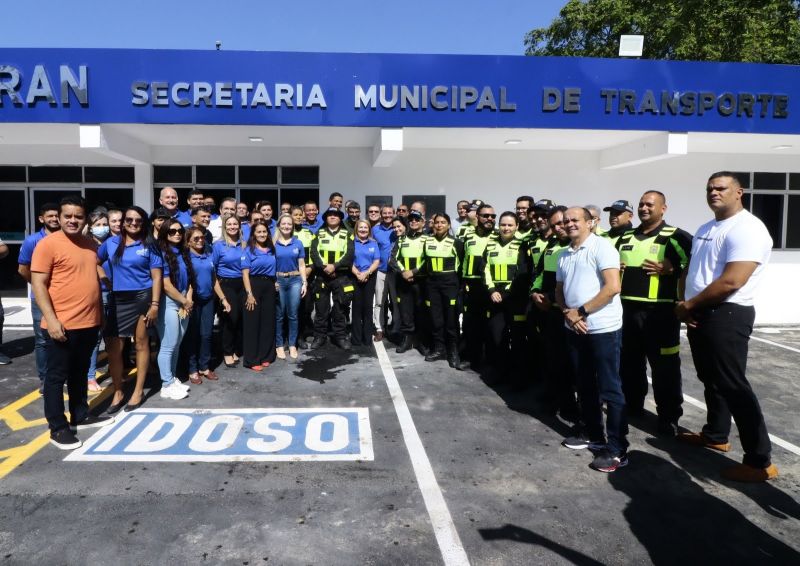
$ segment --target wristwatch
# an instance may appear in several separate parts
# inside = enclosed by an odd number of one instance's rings
[[[582,304],[577,310],[578,314],[583,318],[587,318],[588,316],[588,314],[584,306]]]

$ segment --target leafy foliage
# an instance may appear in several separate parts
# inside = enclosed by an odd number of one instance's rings
[[[618,57],[619,35],[628,34],[645,35],[643,58],[652,59],[716,61],[735,61],[800,64],[800,0],[569,0],[549,27],[534,29],[525,36],[526,55],[584,56],[591,57]]]

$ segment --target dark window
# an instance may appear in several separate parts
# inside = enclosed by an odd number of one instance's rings
[[[755,193],[753,197],[752,213],[761,219],[767,228],[773,240],[773,247],[778,248],[782,247],[783,209],[783,195],[769,194],[761,194]]]
[[[778,173],[756,172],[754,176],[753,188],[757,190],[785,190],[786,186],[786,173]]]
[[[447,213],[446,202],[446,197],[441,195],[403,195],[402,199],[402,203],[410,207],[411,204],[416,201],[421,201],[425,203],[426,211],[426,218],[430,218],[434,213],[443,212]]]
[[[751,193],[744,193],[742,196],[742,201],[743,205],[746,210],[751,210]]]
[[[153,173],[154,183],[192,183],[192,166],[154,166]]]
[[[82,168],[74,166],[43,166],[41,167],[29,167],[29,181],[32,183],[38,182],[47,183],[80,183],[83,181],[82,176]]]
[[[800,221],[793,222],[790,220],[787,225],[787,231],[785,248],[800,248]],[[800,219],[800,195],[793,195],[788,197],[788,219]]]
[[[372,205],[377,205],[379,206],[384,205],[393,206],[393,197],[390,195],[379,195],[375,196],[365,196],[365,209]]]
[[[319,166],[287,166],[281,168],[281,184],[319,184]]]
[[[734,176],[736,177],[740,184],[743,189],[746,189],[750,188],[750,172],[733,172]]]
[[[189,194],[193,189],[190,187],[186,187],[174,186],[173,188],[176,192],[178,196],[178,208],[182,210],[188,207],[186,200],[187,200]],[[154,187],[153,192],[153,197],[154,209],[160,207],[159,200],[161,191],[163,187]]]
[[[18,267],[17,260],[21,246],[21,244],[8,244],[9,254],[5,260],[0,262],[0,287],[3,297],[27,297],[27,284],[17,272]],[[12,314],[12,309],[21,307],[11,307],[7,305],[5,309],[6,316]]]
[[[25,166],[0,166],[0,182],[17,182],[26,183],[26,170]]]
[[[200,189],[203,191],[204,197],[213,197],[215,201],[215,208],[214,213],[218,213],[222,200],[229,197],[234,198],[236,197],[236,190],[232,187],[230,188],[220,188],[210,189],[206,188]],[[189,205],[186,204],[186,197],[189,191],[185,195],[180,202],[180,208],[185,208]]]
[[[196,184],[235,184],[235,166],[196,166]]]
[[[90,212],[99,206],[107,208],[117,208],[123,210],[133,204],[133,189],[107,188],[87,188],[85,191],[85,197],[87,204],[87,212]]]
[[[275,218],[275,212],[279,210],[280,203],[279,200],[279,192],[277,189],[257,188],[249,188],[245,189],[240,189],[240,200],[248,205],[248,209],[252,211],[255,205],[259,201],[266,200],[270,201],[273,207],[273,215]]]
[[[277,166],[239,166],[239,185],[277,185]]]
[[[84,174],[86,183],[134,183],[135,180],[134,167],[85,167]]]
[[[288,201],[294,206],[301,206],[310,200],[319,203],[319,189],[315,188],[297,188],[287,189],[283,188],[280,193],[281,202]]]
[[[16,190],[0,189],[0,219],[0,239],[5,241],[14,240],[23,240],[26,235],[25,217],[26,213],[25,208],[25,190]]]
[[[789,173],[789,190],[800,190],[800,173]]]

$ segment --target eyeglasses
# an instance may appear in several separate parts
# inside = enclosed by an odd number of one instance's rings
[[[193,242],[203,241],[205,238],[201,236],[198,236],[190,238],[190,241]]]
[[[181,229],[170,229],[166,232],[169,236],[173,236],[184,233],[184,229],[180,228]]]
[[[481,218],[494,219],[498,216],[495,214],[481,214],[479,215]]]
[[[409,222],[422,222],[423,220],[422,218],[418,218],[414,217],[409,219]]]
[[[144,221],[140,218],[126,217],[124,219],[124,223],[127,224],[142,224],[143,222]]]

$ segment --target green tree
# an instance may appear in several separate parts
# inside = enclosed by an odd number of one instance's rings
[[[640,34],[645,36],[643,58],[651,59],[715,61],[735,61],[800,64],[800,0],[569,0],[549,27],[533,29],[525,37],[526,55],[609,57],[617,57],[620,34]]]

